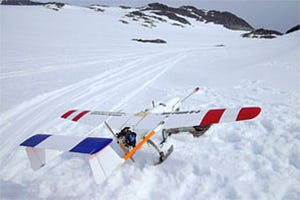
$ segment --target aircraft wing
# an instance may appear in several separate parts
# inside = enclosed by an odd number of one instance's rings
[[[128,114],[121,112],[117,112],[85,111],[71,110],[65,113],[60,117],[71,120],[76,122],[80,122],[94,126],[99,126],[102,122],[106,121],[114,128],[121,129],[126,126],[128,126],[136,130],[151,130],[155,127],[162,123],[164,124],[163,129],[172,128],[187,126],[204,126],[218,123],[229,122],[241,121],[248,120],[255,118],[261,112],[261,108],[257,107],[243,107],[241,108],[229,108],[202,110],[183,111],[175,112],[154,113],[150,113]]]
[[[165,124],[164,128],[171,128],[189,126],[204,126],[213,124],[231,122],[249,120],[254,118],[258,116],[262,109],[258,107],[242,107],[244,108],[213,109],[207,110],[189,111],[185,111],[170,113],[163,113],[163,115],[168,115],[168,119]]]
[[[73,121],[73,122],[77,122],[89,125],[95,127],[99,126],[101,124],[105,121],[107,121],[111,127],[119,129],[123,128],[126,124],[133,116],[122,112],[118,112],[100,111],[80,110],[70,110],[60,116],[62,117],[61,118]],[[139,117],[135,117],[139,119],[141,118]]]
[[[156,114],[152,113],[149,114],[137,124],[135,126],[136,129],[150,129],[154,127],[159,123],[164,123],[163,129],[182,127],[195,126],[204,126],[219,123],[240,121],[249,120],[255,118],[261,112],[261,108],[257,107],[244,107],[242,108],[216,109],[204,110],[186,111],[172,112],[168,112]]]

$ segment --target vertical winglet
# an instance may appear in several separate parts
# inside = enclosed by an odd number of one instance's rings
[[[123,159],[108,145],[105,148],[98,152],[89,156],[89,161],[93,176],[96,183],[99,184],[102,182],[110,175],[119,167],[123,164],[125,160]]]
[[[31,147],[26,147],[26,151],[28,158],[30,162],[30,164],[33,170],[35,171],[39,169],[45,165],[46,164],[45,157],[45,150],[43,149],[38,149]]]
[[[43,167],[47,163],[59,155],[63,153],[63,151],[48,149],[39,148],[31,147],[26,147],[26,152],[32,168],[35,171]]]

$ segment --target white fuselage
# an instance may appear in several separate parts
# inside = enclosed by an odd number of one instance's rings
[[[160,103],[147,111],[150,113],[157,113],[172,112],[179,111],[181,104],[181,98],[177,97],[176,97],[172,99],[171,99],[165,103]]]

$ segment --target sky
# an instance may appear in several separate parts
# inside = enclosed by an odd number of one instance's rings
[[[125,5],[134,7],[143,6],[149,3],[158,2],[166,4],[174,7],[178,7],[182,5],[192,5],[200,9],[227,11],[231,12],[247,21],[251,25],[255,28],[263,28],[277,30],[282,32],[286,32],[287,30],[300,23],[300,0],[55,0],[57,1],[64,2],[75,5],[87,5],[96,4],[114,6]],[[35,0],[42,2],[47,2],[50,0]]]

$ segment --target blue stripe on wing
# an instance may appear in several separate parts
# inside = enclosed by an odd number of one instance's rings
[[[39,144],[46,139],[52,135],[44,134],[37,134],[29,138],[19,145],[22,146],[34,147]]]
[[[104,148],[112,142],[112,139],[110,138],[102,138],[88,137],[83,140],[78,144],[70,150],[68,151],[72,152],[89,154],[93,154],[98,152]]]

